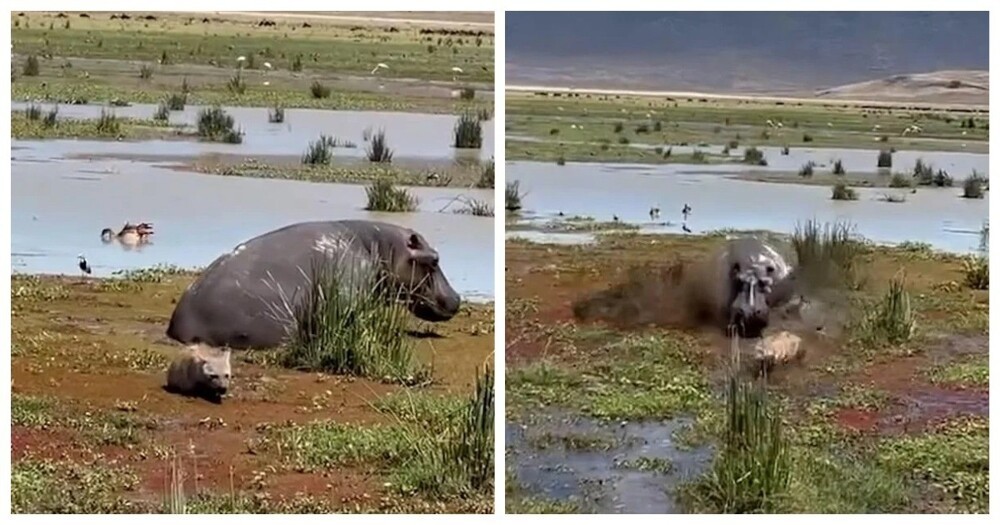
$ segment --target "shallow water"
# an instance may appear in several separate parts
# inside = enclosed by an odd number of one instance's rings
[[[600,513],[679,513],[675,492],[681,483],[693,479],[707,468],[712,458],[711,447],[684,449],[674,442],[673,433],[692,422],[684,419],[655,422],[636,422],[604,424],[588,418],[547,414],[524,426],[512,421],[506,424],[505,443],[508,449],[509,468],[516,474],[517,481],[530,494],[560,501],[570,500],[581,504],[584,511]],[[531,443],[547,434],[558,436],[578,436],[599,437],[615,441],[611,450],[569,449],[560,443],[538,449]],[[673,467],[666,473],[646,472],[620,466],[622,462],[636,460],[643,457],[668,460]]]
[[[410,227],[422,233],[441,254],[441,264],[451,284],[465,297],[475,300],[493,300],[493,218],[437,212],[457,195],[493,201],[492,191],[439,188],[410,188],[421,200],[418,213],[373,213],[363,210],[366,200],[363,186],[206,175],[178,171],[141,162],[116,159],[89,160],[63,157],[52,141],[13,141],[12,176],[12,268],[16,272],[77,274],[76,255],[84,253],[97,276],[107,276],[118,270],[170,264],[186,267],[202,267],[245,240],[292,223],[313,220],[365,219],[382,220]],[[154,223],[153,244],[129,251],[116,244],[103,245],[99,233],[106,226],[117,230],[125,221]]]
[[[458,150],[452,147],[453,131],[458,116],[393,112],[357,111],[337,111],[310,109],[285,109],[285,123],[268,123],[268,108],[224,107],[245,134],[243,143],[238,145],[192,141],[154,141],[109,143],[100,153],[120,154],[195,155],[206,153],[225,153],[241,155],[299,155],[322,134],[355,143],[357,148],[337,148],[335,155],[361,157],[365,155],[364,131],[369,128],[374,132],[384,128],[389,145],[397,158],[429,160],[476,157],[486,160],[492,157],[494,149],[494,123],[490,121],[483,124],[483,147],[479,150]],[[59,105],[59,118],[97,119],[103,109],[110,109],[119,117],[150,119],[158,106],[148,104],[135,104],[131,106],[108,108],[98,105]],[[196,124],[198,111],[206,106],[187,105],[184,110],[170,112],[170,124],[192,126]],[[13,111],[22,110],[29,104],[22,102],[12,102]],[[47,111],[54,104],[37,104]]]
[[[507,162],[506,181],[520,180],[524,207],[540,217],[537,221],[549,221],[557,214],[589,216],[601,221],[610,221],[616,214],[622,221],[640,225],[641,231],[653,233],[683,233],[681,210],[686,203],[693,209],[686,226],[697,234],[721,229],[762,230],[791,233],[797,224],[809,219],[824,221],[850,221],[864,237],[880,243],[925,242],[940,250],[966,254],[978,250],[980,229],[989,216],[988,199],[962,199],[960,187],[944,189],[920,189],[917,193],[885,188],[857,188],[859,201],[831,201],[829,187],[758,182],[733,179],[732,174],[749,168],[745,166],[631,165],[587,163],[568,163],[565,167],[546,162]],[[905,203],[889,203],[878,200],[882,195],[902,193],[908,198]],[[668,225],[650,224],[649,209],[659,205],[662,214],[658,221],[670,221]],[[937,164],[945,157],[923,157]]]

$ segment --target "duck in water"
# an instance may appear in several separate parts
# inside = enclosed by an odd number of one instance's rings
[[[101,233],[101,238],[104,243],[109,243],[115,240],[126,246],[134,246],[149,242],[149,237],[154,233],[152,223],[143,222],[135,225],[126,222],[122,229],[117,234],[110,228],[105,228]]]

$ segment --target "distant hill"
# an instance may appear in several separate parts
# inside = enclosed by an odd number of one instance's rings
[[[636,89],[701,90],[721,92],[782,93],[813,96],[819,90],[828,90],[824,96],[840,97],[849,92],[874,88],[844,85],[907,74],[915,84],[928,80],[914,73],[963,70],[988,71],[988,14],[963,12],[647,12],[600,13],[510,12],[506,13],[506,82],[516,84]],[[900,82],[895,91],[907,87]]]

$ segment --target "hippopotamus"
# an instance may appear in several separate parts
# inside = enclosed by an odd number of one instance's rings
[[[422,235],[411,229],[383,222],[355,220],[298,223],[263,234],[238,245],[234,250],[219,257],[192,283],[179,299],[172,315],[167,332],[170,338],[187,345],[201,343],[213,346],[240,349],[277,347],[285,340],[288,319],[274,313],[300,301],[311,280],[310,273],[320,264],[377,276],[379,281],[396,287],[411,313],[423,320],[434,322],[447,321],[458,312],[462,301],[439,267],[439,256]]]
[[[756,238],[747,237],[729,240],[715,259],[717,284],[716,297],[721,299],[722,314],[728,328],[735,328],[739,336],[754,338],[759,337],[769,324],[771,309],[788,301],[792,296],[794,277],[791,267],[773,247]]]

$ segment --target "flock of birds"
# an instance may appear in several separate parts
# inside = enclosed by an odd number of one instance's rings
[[[689,204],[685,203],[681,211],[682,217],[683,215],[682,230],[686,233],[692,233],[692,231],[686,224],[688,218],[692,212],[692,208]],[[661,210],[658,205],[654,205],[649,211],[650,220],[656,220],[660,218],[661,214]],[[612,215],[613,222],[619,222],[620,218],[615,214]]]

